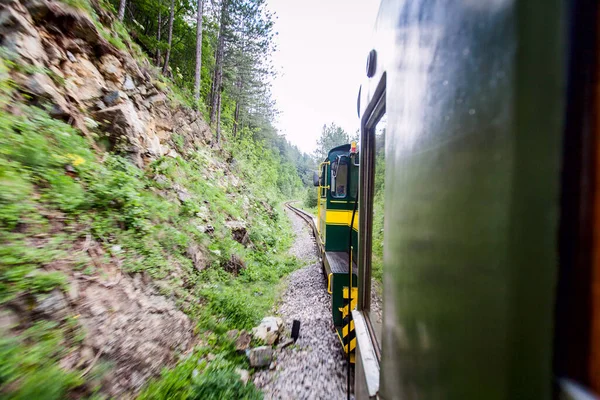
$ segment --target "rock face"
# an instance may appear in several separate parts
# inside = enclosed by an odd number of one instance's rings
[[[83,344],[97,354],[100,350],[102,359],[113,363],[114,367],[106,378],[106,386],[103,391],[114,397],[120,397],[129,392],[135,392],[151,377],[159,373],[163,367],[171,362],[175,353],[184,353],[193,345],[193,325],[187,316],[177,309],[175,305],[157,292],[153,285],[145,285],[141,279],[122,276],[118,284],[111,287],[97,283],[86,282],[86,287],[82,289],[76,311],[80,316],[79,320],[87,334]]]
[[[256,339],[258,339],[270,346],[276,343],[283,330],[284,323],[282,319],[278,317],[269,316],[262,319],[261,323],[256,327],[252,329],[252,336]]]
[[[128,54],[116,48],[105,39],[87,14],[56,0],[11,0],[0,3],[0,45],[6,48],[17,63],[31,65],[51,71],[63,84],[59,87],[44,73],[13,77],[18,86],[40,103],[49,103],[52,116],[69,121],[86,133],[89,125],[83,122],[87,118],[93,118],[99,123],[96,129],[108,137],[114,150],[130,156],[131,160],[141,167],[156,158],[168,154],[176,154],[171,142],[175,127],[187,144],[204,145],[211,141],[210,129],[197,112],[171,102],[164,86],[153,83],[159,72],[148,65],[140,65]],[[97,8],[96,13],[106,19],[111,19],[102,8]]]

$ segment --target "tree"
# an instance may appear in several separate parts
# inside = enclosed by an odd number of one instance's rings
[[[320,138],[317,141],[317,148],[315,152],[315,158],[322,161],[326,158],[328,153],[331,149],[340,145],[350,143],[350,136],[340,127],[335,124],[336,123],[332,123],[328,126],[323,124],[323,126]]]
[[[230,9],[231,27],[228,39],[230,46],[226,64],[232,71],[230,82],[230,91],[235,103],[233,119],[233,131],[234,137],[242,124],[242,120],[254,119],[257,113],[268,114],[272,115],[273,106],[270,100],[269,85],[269,80],[274,74],[270,61],[270,56],[275,49],[273,39],[274,35],[273,28],[273,15],[265,7],[265,0],[233,0]]]
[[[155,60],[156,65],[160,65],[161,59],[160,42],[161,42],[162,20],[162,5],[162,1],[159,1],[159,5],[158,18],[156,36],[157,42]]]
[[[225,39],[225,35],[228,19],[228,12],[229,0],[222,0],[220,17],[219,34],[217,44],[217,49],[215,57],[215,66],[213,82],[211,94],[210,113],[210,125],[213,127],[218,118],[218,121],[216,131],[218,144],[220,141],[220,117],[221,101],[223,70],[223,63]]]
[[[274,43],[274,16],[267,8],[267,0],[195,0],[191,1],[138,0],[126,2],[127,17],[126,26],[130,31],[132,39],[149,55],[153,58],[166,75],[173,70],[173,82],[180,88],[181,99],[190,107],[199,106],[202,101],[207,107],[217,143],[221,142],[224,135],[229,137],[229,143],[251,141],[278,155],[275,178],[280,190],[288,195],[297,191],[298,175],[306,186],[311,184],[314,161],[310,155],[302,154],[278,133],[273,123],[278,112],[271,94],[271,77],[275,74],[270,55],[276,50]],[[122,0],[109,0],[118,9]]]
[[[120,0],[118,12],[118,18],[121,23],[124,19],[126,7],[126,0]]]
[[[197,105],[200,98],[201,78],[202,53],[202,49],[203,9],[203,0],[198,0],[197,10],[196,43],[196,58],[195,75],[194,94],[194,98]]]
[[[162,71],[163,75],[166,75],[168,70],[169,64],[169,60],[172,46],[173,28],[175,9],[175,4],[174,0],[171,0],[170,9],[169,25],[167,50]]]

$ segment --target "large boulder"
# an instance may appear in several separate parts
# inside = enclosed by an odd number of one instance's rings
[[[195,244],[191,244],[187,249],[187,253],[188,257],[192,259],[194,266],[196,270],[201,271],[205,269],[208,265],[208,259],[205,254],[199,246]]]
[[[249,347],[251,342],[251,336],[247,331],[243,330],[242,330],[236,340],[235,345],[236,350],[242,352],[242,351],[246,351]]]
[[[273,345],[277,341],[283,330],[284,323],[282,319],[278,317],[266,316],[261,322],[258,326],[252,329],[252,334],[255,339],[258,339],[269,345]]]
[[[273,359],[273,349],[268,346],[262,346],[255,348],[246,351],[250,366],[255,368],[259,368],[266,367],[270,365]]]
[[[94,117],[101,125],[103,130],[107,133],[113,147],[122,147],[118,150],[126,151],[133,163],[142,168],[144,165],[142,154],[149,152],[151,148],[157,149],[160,154],[160,143],[151,142],[152,138],[146,136],[145,132],[146,128],[144,123],[140,118],[135,108],[130,100],[128,100],[118,105],[100,110],[94,113]]]

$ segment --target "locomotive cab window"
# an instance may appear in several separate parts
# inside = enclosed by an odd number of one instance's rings
[[[331,167],[331,194],[333,198],[342,198],[346,197],[348,188],[348,157],[344,156],[338,156],[338,157]]]

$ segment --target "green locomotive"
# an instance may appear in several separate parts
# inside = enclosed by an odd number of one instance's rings
[[[327,290],[332,300],[332,319],[345,353],[350,352],[350,360],[354,363],[354,351],[356,344],[354,325],[350,317],[351,310],[356,307],[357,293],[357,271],[356,262],[358,234],[358,214],[357,209],[359,168],[357,147],[355,142],[336,147],[330,150],[327,157],[320,165],[319,173],[315,173],[314,184],[318,189],[318,210],[317,219],[318,243],[320,248],[324,271],[327,278]],[[352,278],[352,287],[349,292],[350,275]],[[349,271],[352,263],[352,272]]]

